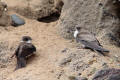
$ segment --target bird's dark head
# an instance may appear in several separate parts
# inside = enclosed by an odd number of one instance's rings
[[[76,27],[76,30],[80,31],[81,29],[81,27]]]
[[[22,42],[31,43],[32,39],[30,36],[23,36],[22,38]]]

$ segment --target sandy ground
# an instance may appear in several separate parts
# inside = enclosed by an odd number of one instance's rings
[[[15,67],[16,60],[14,58],[12,61],[12,65],[9,65],[10,67],[6,69],[2,69],[2,73],[0,74],[3,74],[4,80],[7,80],[4,78],[8,78],[8,80],[11,80],[14,76],[14,78],[21,75],[22,76],[27,75],[32,78],[29,79],[32,80],[56,80],[55,77],[55,75],[53,74],[57,67],[56,66],[55,62],[60,58],[61,54],[61,50],[62,50],[68,46],[68,45],[65,44],[69,44],[69,41],[64,39],[60,37],[56,30],[57,30],[56,27],[57,21],[55,22],[47,23],[37,22],[39,21],[25,19],[26,23],[25,25],[17,27],[14,27],[10,26],[6,28],[1,28],[2,32],[1,30],[0,38],[2,42],[2,40],[7,41],[8,41],[10,46],[9,47],[13,46],[14,45],[18,45],[19,41],[20,40],[22,36],[27,35],[32,37],[33,41],[33,43],[37,48],[36,56],[30,60],[29,61],[27,65],[28,66],[24,68],[16,71],[14,73],[13,71]],[[31,74],[32,76],[32,77],[30,76]],[[24,73],[26,74],[23,74]],[[34,75],[36,76],[33,76]]]

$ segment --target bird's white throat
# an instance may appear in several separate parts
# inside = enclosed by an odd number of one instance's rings
[[[31,40],[30,40],[25,43],[31,43]]]
[[[4,11],[7,11],[7,8],[5,8]]]
[[[79,32],[77,29],[74,33],[74,38],[76,38]]]
[[[29,41],[20,41],[22,42],[31,43],[31,40],[27,40]]]

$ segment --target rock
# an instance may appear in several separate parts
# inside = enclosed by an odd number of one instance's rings
[[[64,70],[60,71],[60,72],[56,74],[57,79],[59,79],[63,76],[64,72]]]
[[[85,77],[81,77],[69,76],[69,78],[68,76],[69,80],[89,80]]]
[[[120,80],[120,69],[116,69],[113,68],[109,69],[104,69],[97,72],[95,74],[92,80]]]
[[[85,77],[80,77],[82,78],[78,80],[89,80]]]
[[[1,65],[1,68],[7,68],[7,66],[5,65]]]
[[[119,38],[120,38],[118,34],[119,34],[119,29],[120,29],[119,25],[120,23],[119,16],[120,6],[119,8],[120,2],[117,0],[115,1],[117,2],[113,2],[113,0],[109,0],[101,1],[103,0],[94,1],[96,0],[91,1],[87,0],[75,0],[77,1],[71,0],[63,0],[64,4],[58,25],[60,35],[65,38],[70,39],[74,38],[73,37],[73,33],[76,25],[80,25],[81,28],[84,28],[88,30],[94,34],[95,34],[96,37],[99,37],[100,43],[103,44],[110,44],[108,43],[114,44],[118,44],[120,43]],[[111,40],[113,39],[108,35],[106,34],[112,34],[113,37],[115,37],[115,40]],[[116,17],[118,18],[115,18]]]
[[[69,78],[68,76],[69,80],[77,80],[75,76],[69,76]]]
[[[25,23],[24,19],[21,18],[15,14],[11,15],[12,22],[12,26],[18,26],[26,24]]]
[[[91,63],[89,66],[88,61],[89,61],[93,60],[93,56],[92,57],[89,51],[81,50],[71,50],[67,53],[66,54],[67,56],[60,61],[59,66],[64,67],[68,67],[71,69],[69,70],[77,73],[82,73],[82,71],[83,71],[90,67]],[[93,55],[95,54],[91,54]]]
[[[120,80],[120,74],[113,74],[115,75],[111,75],[108,80]]]
[[[54,13],[60,12],[62,10],[58,10],[62,8],[59,8],[63,6],[61,5],[60,5],[62,0],[25,0],[27,1],[23,0],[19,0],[15,1],[16,0],[11,0],[11,4],[10,2],[6,2],[10,4],[9,7],[11,10],[15,11],[20,14],[28,18],[35,19],[39,19],[44,17],[49,16]],[[13,2],[17,4],[12,4]],[[22,3],[22,7],[21,5]]]
[[[70,49],[66,48],[60,52],[65,53]]]
[[[65,38],[69,39],[73,38],[73,33],[75,29],[75,25],[78,25],[79,23],[80,27],[88,28],[91,32],[95,31],[96,32],[95,26],[97,22],[96,22],[98,18],[99,13],[100,15],[99,11],[99,7],[95,4],[97,4],[100,2],[98,1],[93,1],[85,0],[87,1],[82,0],[78,0],[74,1],[75,0],[68,1],[70,0],[64,0],[64,4],[61,15],[58,26],[60,34]]]
[[[59,14],[61,13],[62,8],[64,4],[62,0],[54,0],[54,7]]]
[[[70,57],[66,58],[65,58],[60,62],[60,66],[66,65],[67,64],[71,62],[72,58]]]
[[[12,51],[10,51],[9,47],[8,49],[8,44],[5,40],[4,42],[0,42],[0,64],[2,68],[6,67],[3,65],[6,65],[9,61],[9,57],[10,57],[12,53]]]
[[[5,13],[4,12],[0,18],[0,26],[10,26],[11,22],[10,16],[7,14]]]
[[[104,62],[102,64],[103,68],[108,68],[108,64]]]
[[[120,1],[118,0],[106,0],[106,2],[104,6],[103,4],[104,8],[103,6],[104,12],[105,14],[112,17],[116,18],[120,18],[119,11],[120,13],[119,9],[120,11]]]

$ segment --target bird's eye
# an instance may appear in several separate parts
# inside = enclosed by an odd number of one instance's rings
[[[26,40],[27,41],[28,41],[27,37]]]

